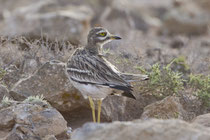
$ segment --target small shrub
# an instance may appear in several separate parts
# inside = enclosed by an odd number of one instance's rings
[[[1,102],[2,105],[5,106],[10,106],[14,101],[14,100],[6,96],[4,96]]]
[[[176,58],[167,65],[162,67],[157,63],[152,66],[150,71],[146,70],[141,67],[135,67],[143,73],[149,75],[150,78],[147,83],[143,83],[143,86],[141,86],[141,91],[144,93],[149,93],[157,97],[162,98],[166,97],[167,96],[176,94],[177,95],[180,91],[184,89],[190,91],[192,91],[192,94],[198,97],[202,102],[204,106],[209,107],[210,107],[210,75],[206,76],[202,75],[203,74],[197,75],[190,74],[185,75],[185,79],[183,77],[183,74],[178,71],[173,71],[171,67],[174,66],[178,65],[182,65],[185,71],[187,71],[191,68],[187,65],[184,58],[182,57],[178,57],[180,58]],[[190,80],[184,80],[188,78]],[[184,85],[185,82],[185,87]]]
[[[32,103],[30,104],[42,103],[46,105],[49,105],[47,101],[45,99],[44,101],[44,96],[42,95],[39,95],[35,96],[30,96],[23,101],[25,103]]]
[[[142,88],[144,92],[147,92],[152,94],[156,96],[157,97],[163,98],[170,95],[177,94],[178,94],[180,90],[184,89],[184,81],[185,81],[182,77],[182,73],[173,71],[171,68],[171,66],[175,61],[176,60],[175,58],[172,62],[165,66],[161,68],[159,64],[155,64],[151,67],[151,71],[147,71],[141,68],[142,67],[137,68],[142,72],[148,75],[149,75],[150,79],[148,81]]]
[[[193,90],[196,96],[200,99],[201,99],[202,102],[205,106],[210,107],[210,75],[206,76],[202,75],[203,74],[197,75],[190,74],[189,79],[189,85]]]
[[[175,65],[172,66],[172,69],[176,69],[177,70],[184,73],[188,73],[190,69],[189,65],[186,63],[186,58],[184,56],[180,56],[180,57],[174,59],[174,60],[170,63]]]

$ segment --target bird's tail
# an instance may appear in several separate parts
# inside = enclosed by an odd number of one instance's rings
[[[149,79],[149,76],[148,75],[136,74],[123,73],[120,75],[125,81],[130,82],[135,82],[147,80]]]

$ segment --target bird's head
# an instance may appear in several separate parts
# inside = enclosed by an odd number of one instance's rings
[[[101,27],[95,27],[91,29],[88,35],[88,44],[91,45],[97,45],[102,46],[107,43],[113,40],[117,40],[121,39],[121,38],[115,35],[110,34],[107,30]]]

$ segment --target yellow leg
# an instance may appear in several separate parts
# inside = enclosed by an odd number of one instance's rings
[[[93,122],[96,122],[95,111],[95,106],[93,101],[91,97],[89,96],[88,96],[90,104],[90,105],[92,112]]]
[[[100,123],[100,118],[101,108],[102,100],[100,100],[102,99],[98,100],[98,123]]]

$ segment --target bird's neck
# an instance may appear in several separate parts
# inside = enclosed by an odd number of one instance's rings
[[[102,53],[102,46],[104,46],[100,44],[96,44],[88,43],[85,48],[86,50],[93,54],[97,55]]]

